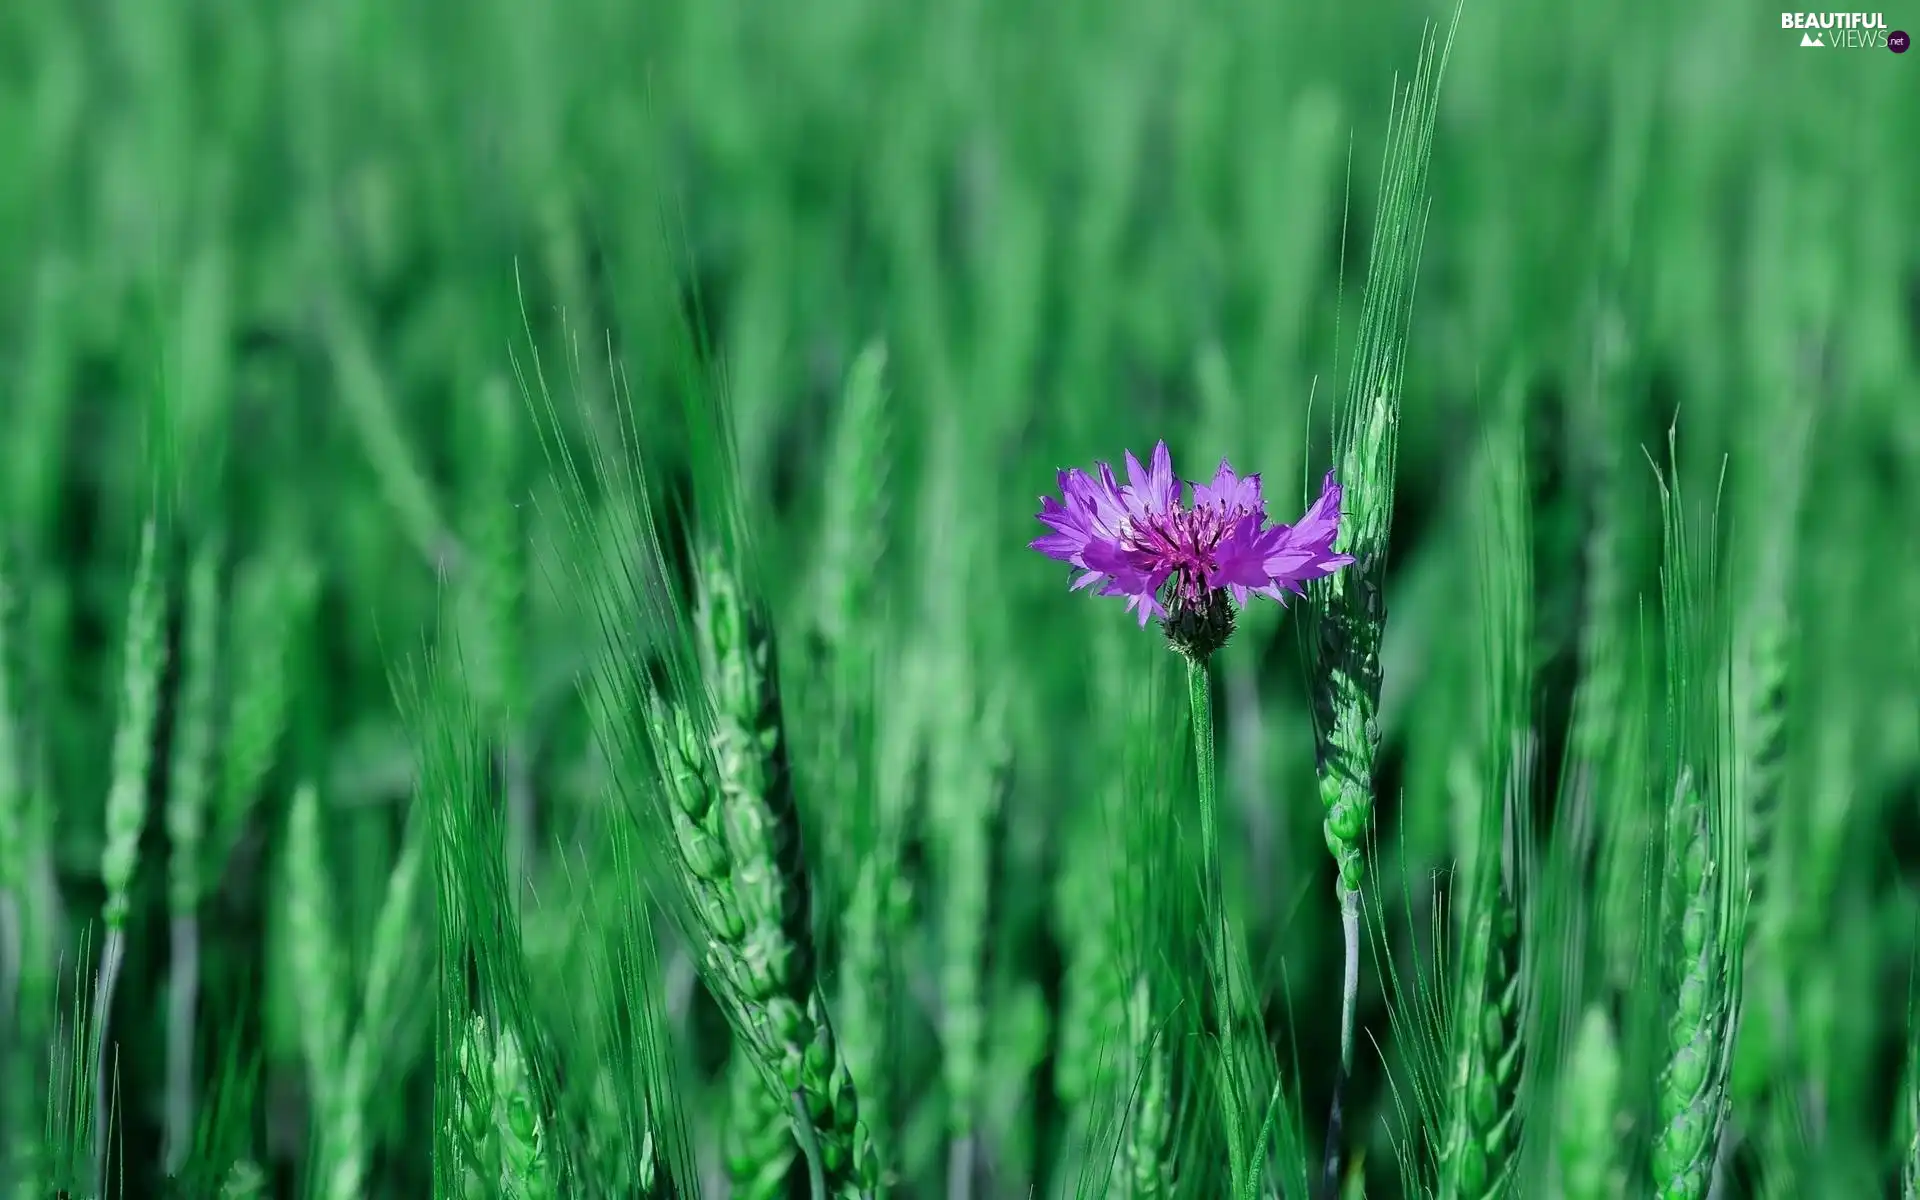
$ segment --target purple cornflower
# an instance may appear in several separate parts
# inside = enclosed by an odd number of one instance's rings
[[[1210,484],[1191,483],[1191,503],[1173,471],[1167,444],[1160,441],[1147,468],[1130,452],[1125,455],[1128,483],[1120,485],[1108,463],[1097,462],[1094,476],[1072,467],[1058,474],[1062,500],[1044,496],[1038,517],[1052,532],[1029,543],[1031,548],[1081,570],[1071,585],[1076,591],[1103,582],[1099,595],[1124,597],[1142,626],[1157,615],[1177,648],[1204,658],[1231,633],[1233,611],[1224,598],[1241,607],[1255,594],[1283,602],[1286,592],[1303,593],[1303,585],[1354,561],[1332,550],[1339,526],[1341,491],[1331,471],[1325,476],[1321,494],[1296,525],[1269,525],[1258,473],[1242,477],[1223,459]]]

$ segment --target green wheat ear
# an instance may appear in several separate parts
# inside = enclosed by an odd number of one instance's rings
[[[242,1160],[235,1163],[221,1184],[219,1195],[222,1200],[257,1200],[267,1194],[267,1179],[263,1170],[252,1160]]]
[[[711,731],[703,747],[684,708],[669,730],[656,719],[656,735],[680,766],[674,773],[690,891],[704,897],[712,979],[728,993],[723,998],[736,1015],[736,1032],[781,1106],[791,1113],[797,1101],[813,1128],[795,1131],[814,1140],[829,1187],[863,1195],[877,1185],[877,1168],[858,1117],[857,1100],[823,1003],[811,926],[811,894],[786,746],[772,637],[763,609],[744,591],[740,576],[717,548],[702,556],[694,626],[698,658],[711,685]],[[736,1114],[749,1122],[765,1114],[752,1110]]]
[[[186,590],[180,660],[181,687],[177,706],[176,731],[164,817],[169,840],[168,881],[170,940],[163,1155],[170,1175],[178,1175],[188,1153],[194,1100],[194,1053],[201,938],[198,911],[206,858],[203,847],[215,744],[215,701],[220,670],[220,590],[221,545],[217,538],[206,538],[194,553]],[[0,1019],[4,1019],[4,1002],[0,997]]]
[[[1061,836],[1067,844],[1102,849],[1066,856],[1053,878],[1051,900],[1055,930],[1065,957],[1055,1045],[1055,1093],[1078,1143],[1065,1152],[1082,1176],[1098,1175],[1098,1183],[1082,1183],[1098,1195],[1110,1186],[1111,1164],[1100,1159],[1105,1146],[1096,1144],[1114,1132],[1106,1127],[1109,1093],[1126,1060],[1121,1036],[1125,1026],[1126,991],[1113,954],[1121,936],[1113,875],[1127,863],[1119,848],[1106,849],[1107,832],[1115,828],[1110,814],[1127,812],[1133,798],[1121,779],[1104,782],[1096,801],[1077,804],[1067,815]]]
[[[737,1044],[725,1070],[724,1158],[729,1182],[729,1194],[739,1200],[779,1200],[787,1195],[791,1185],[789,1177],[799,1154],[789,1105],[767,1085],[760,1056],[754,1048]]]
[[[558,1195],[548,1157],[548,1133],[539,1102],[529,1085],[526,1063],[517,1040],[505,1030],[496,1042],[492,1071],[502,1169],[501,1190],[508,1200],[550,1200]]]
[[[335,889],[328,866],[321,799],[311,782],[299,785],[291,801],[286,834],[284,891],[291,995],[298,1023],[300,1046],[311,1102],[322,1131],[315,1169],[323,1179],[356,1154],[355,1149],[338,1143],[342,1115],[348,1110],[340,1068],[348,1037],[348,1008],[343,986],[346,963],[338,938],[338,917],[334,903]]]
[[[526,1068],[511,1034],[496,1038],[485,1019],[472,1015],[460,1037],[452,1136],[461,1151],[464,1196],[546,1196],[552,1192],[545,1178],[540,1118],[526,1095]]]
[[[601,925],[612,931],[608,953],[594,958],[613,1055],[595,1067],[588,1151],[597,1164],[602,1186],[610,1181],[645,1200],[697,1193],[698,1172],[690,1142],[687,1098],[694,1090],[685,1076],[667,1006],[668,986],[661,969],[656,938],[657,909],[648,896],[646,870],[634,844],[634,830],[619,812],[618,795],[608,791],[607,806],[614,903],[603,910]]]
[[[1336,551],[1353,556],[1353,564],[1308,587],[1311,602],[1303,633],[1312,670],[1323,835],[1336,866],[1344,948],[1340,1060],[1329,1122],[1320,1190],[1331,1195],[1340,1180],[1344,1091],[1353,1066],[1366,842],[1372,831],[1374,774],[1380,737],[1378,718],[1382,681],[1380,655],[1386,620],[1385,591],[1406,353],[1428,201],[1427,182],[1441,86],[1459,19],[1458,8],[1443,38],[1428,29],[1412,83],[1395,90],[1374,240],[1363,290],[1361,318],[1345,393],[1334,417],[1335,476],[1345,490]]]
[[[870,1197],[878,1185],[878,1166],[823,999],[811,924],[812,900],[769,615],[751,574],[754,565],[729,414],[688,342],[674,343],[694,494],[685,524],[693,541],[691,593],[675,583],[644,462],[625,438],[589,440],[583,458],[569,448],[536,351],[524,381],[575,549],[614,547],[613,554],[569,555],[564,578],[603,640],[582,690],[602,748],[613,765],[651,885],[696,955],[697,968],[771,1092],[788,1103],[797,1139],[822,1188],[839,1197]],[[623,399],[621,434],[630,434],[637,415]]]
[[[452,1137],[460,1152],[461,1195],[512,1200],[548,1200],[559,1195],[549,1154],[548,1128],[529,1078],[518,1040],[508,1031],[491,1031],[485,1019],[475,1015],[466,1023],[458,1050]]]
[[[1598,1005],[1590,1006],[1582,1016],[1570,1048],[1555,1131],[1555,1185],[1565,1200],[1623,1200],[1627,1194],[1625,1174],[1618,1156],[1622,1067],[1620,1049],[1609,1017]]]
[[[1668,803],[1663,867],[1661,964],[1666,1002],[1666,1049],[1657,1089],[1651,1182],[1660,1200],[1705,1200],[1727,1117],[1732,1053],[1739,1015],[1748,890],[1743,810],[1737,798],[1729,732],[1728,622],[1713,563],[1717,542],[1710,524],[1705,548],[1700,548],[1677,482],[1661,478],[1661,495],[1667,548],[1661,576],[1668,669]]]
[[[109,1077],[116,1071],[110,1022],[117,982],[126,954],[134,878],[149,811],[148,795],[158,717],[161,674],[168,657],[164,628],[167,603],[160,575],[158,520],[150,516],[143,524],[126,617],[119,714],[111,749],[111,777],[105,812],[105,836],[99,872],[106,894],[102,912],[105,934],[90,1023],[91,1063],[95,1082],[93,1195],[104,1195],[113,1120]]]
[[[1448,1200],[1475,1200],[1509,1194],[1520,1132],[1521,1112],[1517,1099],[1523,1052],[1518,910],[1513,893],[1502,881],[1475,898],[1466,938],[1459,1002],[1454,1010],[1456,1054],[1452,1087],[1452,1113],[1440,1157],[1440,1195]]]
[[[1227,1190],[1230,1166],[1217,1141],[1223,1132],[1211,1093],[1233,1084],[1213,1073],[1221,1068],[1202,1014],[1207,1010],[1209,940],[1194,934],[1204,926],[1195,834],[1183,826],[1190,795],[1183,723],[1174,717],[1182,704],[1173,682],[1176,660],[1157,646],[1141,646],[1117,629],[1104,634],[1096,645],[1101,676],[1136,675],[1138,684],[1096,698],[1104,767],[1095,778],[1099,790],[1077,807],[1065,836],[1075,850],[1056,877],[1056,922],[1071,957],[1059,1026],[1059,1088],[1071,1107],[1076,1135],[1065,1166],[1077,1197],[1175,1197]]]
[[[1509,392],[1494,417],[1473,480],[1476,609],[1481,613],[1478,685],[1480,767],[1458,806],[1467,818],[1462,867],[1466,896],[1460,965],[1450,1017],[1451,1060],[1438,1165],[1438,1193],[1442,1200],[1477,1200],[1508,1195],[1513,1189],[1522,1126],[1521,1075],[1531,1031],[1526,1026],[1522,909],[1533,902],[1532,790],[1533,582],[1523,421],[1517,392]]]
[[[1003,716],[993,698],[978,697],[967,668],[956,660],[943,674],[953,688],[948,709],[933,719],[934,741],[930,749],[926,823],[939,850],[933,901],[939,930],[940,1037],[950,1145],[949,1189],[964,1198],[971,1190],[989,1045],[987,952],[995,909],[992,903],[995,819],[1004,794],[1008,751]]]
[[[782,673],[799,684],[787,717],[807,735],[791,747],[812,805],[805,810],[822,906],[841,911],[835,1002],[836,1030],[884,1163],[897,1152],[892,1095],[897,1063],[897,934],[907,924],[911,882],[901,867],[901,848],[918,794],[910,782],[920,750],[917,695],[899,681],[908,666],[898,638],[886,633],[884,570],[892,511],[895,404],[886,382],[887,350],[881,341],[865,344],[848,369],[822,475],[818,529],[810,570],[812,581],[784,611],[797,613],[808,637],[781,641],[794,667]]]
[[[504,1096],[519,1143],[495,1149],[501,1160],[516,1152],[524,1169],[516,1185],[531,1194],[579,1189],[582,1158],[577,1130],[560,1120],[562,1091],[555,1033],[534,1008],[534,980],[522,942],[519,880],[510,878],[494,748],[458,671],[458,631],[443,622],[438,643],[421,663],[395,673],[394,691],[417,752],[416,803],[428,850],[421,864],[431,882],[438,927],[434,1185],[451,1193],[469,1189],[474,1138],[461,1136],[464,1122],[476,1121],[480,1073],[491,1070],[505,1038],[513,1039],[502,1072],[513,1079],[517,1100]],[[462,1088],[473,1102],[461,1109]]]
[[[1354,564],[1312,585],[1310,656],[1315,665],[1317,726],[1320,737],[1320,786],[1328,847],[1337,862],[1341,894],[1356,893],[1364,880],[1363,841],[1371,827],[1373,765],[1379,739],[1377,716],[1381,683],[1379,653],[1386,620],[1384,589],[1397,467],[1406,349],[1424,231],[1428,172],[1441,85],[1459,17],[1458,9],[1443,40],[1427,31],[1413,82],[1395,92],[1382,180],[1382,193],[1347,390],[1336,410],[1334,433],[1335,475],[1345,492],[1336,551],[1354,556]]]
[[[1127,1061],[1135,1064],[1137,1073],[1128,1115],[1127,1136],[1124,1147],[1126,1166],[1124,1194],[1132,1200],[1160,1200],[1175,1195],[1175,1158],[1178,1110],[1174,1059],[1167,1030],[1155,1022],[1154,986],[1149,976],[1137,976],[1127,1004]]]
[[[293,652],[315,612],[321,584],[319,564],[297,549],[282,548],[242,561],[236,568],[224,659],[230,664],[229,697],[221,722],[222,750],[217,784],[212,793],[202,878],[217,879],[282,752],[294,700]]]
[[[701,817],[687,809],[687,817],[707,824],[689,862],[710,859],[693,867],[690,886],[712,888],[712,931],[725,941],[713,950],[722,977],[748,1020],[792,1031],[801,1025],[791,991],[795,977],[812,980],[811,901],[800,844],[770,635],[717,548],[707,550],[697,565],[698,599],[693,621],[700,664],[713,696],[712,760]],[[736,1195],[767,1198],[782,1193],[798,1149],[787,1119],[786,1089],[770,1088],[765,1077],[770,1055],[780,1055],[777,1037],[741,1035],[728,1070],[728,1167]],[[679,749],[689,758],[701,753],[681,732]]]
[[[814,605],[809,620],[828,651],[844,655],[865,641],[864,623],[873,612],[874,580],[887,546],[893,430],[892,398],[886,383],[887,349],[877,340],[864,346],[849,369],[830,446],[814,568],[815,584],[807,591]]]
[[[398,857],[390,870],[382,903],[375,920],[361,990],[358,1017],[332,1080],[328,1103],[317,1115],[320,1148],[317,1195],[332,1200],[352,1200],[365,1194],[373,1142],[368,1112],[382,1078],[382,1055],[391,1048],[404,1006],[405,973],[424,948],[416,926],[424,853],[424,824],[415,810]]]

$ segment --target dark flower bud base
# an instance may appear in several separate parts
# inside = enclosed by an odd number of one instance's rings
[[[1204,593],[1197,605],[1176,594],[1166,608],[1168,614],[1162,621],[1163,630],[1171,646],[1188,659],[1203,664],[1230,639],[1235,627],[1235,608],[1224,590],[1214,588]]]

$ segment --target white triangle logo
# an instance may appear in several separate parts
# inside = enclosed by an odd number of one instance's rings
[[[1800,47],[1817,47],[1824,48],[1824,44],[1820,36],[1811,32],[1803,33],[1803,38]]]

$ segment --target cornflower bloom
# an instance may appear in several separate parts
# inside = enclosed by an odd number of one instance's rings
[[[1043,497],[1038,519],[1052,531],[1030,543],[1031,548],[1080,570],[1070,586],[1077,591],[1100,584],[1099,595],[1123,597],[1142,627],[1157,616],[1174,648],[1202,662],[1229,639],[1236,610],[1258,594],[1283,603],[1287,593],[1304,594],[1304,584],[1354,561],[1332,550],[1339,530],[1341,490],[1331,471],[1325,475],[1320,495],[1296,524],[1269,524],[1259,474],[1240,476],[1223,458],[1210,484],[1182,484],[1175,476],[1165,440],[1156,443],[1148,467],[1126,452],[1127,484],[1121,485],[1107,462],[1096,462],[1094,475],[1072,467],[1058,473],[1061,498]]]

